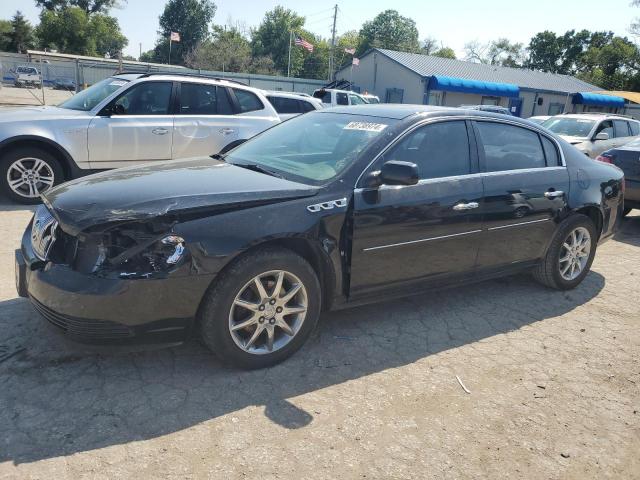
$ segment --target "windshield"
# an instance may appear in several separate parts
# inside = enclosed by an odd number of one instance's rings
[[[128,83],[129,80],[114,77],[110,77],[101,81],[78,93],[66,101],[59,105],[59,107],[75,110],[89,111],[117,90]]]
[[[317,112],[296,117],[266,131],[260,135],[232,150],[224,159],[229,163],[243,165],[255,165],[289,179],[315,185],[321,185],[329,182],[352,164],[362,150],[389,126],[398,122],[393,119],[336,113],[321,113]]]
[[[556,117],[552,117],[541,124],[551,131],[559,135],[578,137],[588,137],[596,121],[593,120],[577,118],[569,118],[565,117],[561,118]]]

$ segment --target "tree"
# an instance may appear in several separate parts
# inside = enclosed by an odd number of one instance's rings
[[[180,42],[173,42],[171,48],[171,64],[184,64],[184,56],[195,48],[209,37],[209,28],[216,11],[216,6],[212,0],[169,0],[159,19],[160,29],[158,33],[160,37],[155,48],[155,61],[169,62],[169,38],[172,31],[180,34]]]
[[[107,15],[97,13],[90,16],[80,7],[68,7],[58,11],[44,10],[40,17],[40,23],[37,29],[37,34],[42,48],[57,49],[65,53],[94,56],[103,56],[108,54],[112,57],[116,57],[129,42],[121,32],[117,20]]]
[[[521,43],[511,43],[507,38],[501,38],[484,44],[477,41],[468,42],[464,47],[466,56],[466,60],[479,63],[504,66],[515,67],[521,66],[525,58],[523,46]]]
[[[248,71],[252,61],[250,44],[237,27],[230,27],[214,26],[213,29],[212,37],[201,42],[191,51],[185,56],[185,65],[192,68],[213,70],[227,72],[244,72]]]
[[[360,31],[361,42],[357,53],[360,54],[371,48],[382,48],[407,52],[420,52],[420,47],[418,37],[418,32],[414,20],[400,15],[396,10],[386,10],[375,17],[372,21],[368,21],[364,23]]]
[[[422,41],[422,45],[420,51],[420,53],[427,55],[432,55],[439,50],[438,41],[433,37],[427,37]]]
[[[613,36],[612,32],[597,32],[592,35],[593,40],[584,55],[582,61],[582,68],[578,75],[582,79],[610,90],[627,90],[638,84],[638,78],[640,74],[640,53],[637,46],[626,37]]]
[[[351,63],[353,55],[346,52],[345,49],[354,49],[358,52],[360,50],[361,38],[358,31],[352,30],[344,33],[337,38],[336,43],[336,47],[334,53],[334,57],[336,70]]]
[[[640,35],[640,18],[635,18],[630,27],[630,30],[633,35]],[[633,6],[640,7],[640,0],[632,0],[631,5]]]
[[[433,56],[452,59],[456,59],[457,58],[455,52],[452,48],[448,47],[442,47],[436,51],[432,54]]]
[[[58,12],[70,7],[78,7],[84,11],[89,15],[95,13],[107,13],[111,8],[120,6],[120,0],[35,0],[37,6],[50,11],[56,11]]]
[[[305,19],[293,11],[277,5],[273,10],[266,13],[260,25],[252,33],[251,47],[253,55],[271,57],[277,70],[283,73],[287,72],[291,35],[292,31],[306,38],[306,34],[302,32]],[[292,45],[291,50],[291,75],[296,76],[302,71],[306,49]]]
[[[30,23],[19,10],[17,11],[10,21],[11,26],[10,39],[8,46],[8,50],[15,52],[22,53],[35,46],[34,30]]]
[[[302,36],[308,41],[314,45],[313,52],[303,51],[303,62],[301,71],[297,74],[305,78],[326,79],[328,76],[330,44],[327,40],[321,38],[309,32],[303,31]]]
[[[0,51],[8,51],[10,48],[11,40],[12,26],[11,21],[7,20],[0,20]]]

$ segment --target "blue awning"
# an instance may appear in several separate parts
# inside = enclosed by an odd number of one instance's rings
[[[437,90],[494,96],[509,97],[519,97],[519,87],[513,84],[489,82],[444,76],[432,76],[429,81],[428,89]]]
[[[588,92],[582,92],[580,93],[576,93],[573,97],[572,104],[578,104],[599,106],[612,107],[616,107],[620,108],[625,106],[625,102],[624,98],[616,96],[592,93]]]

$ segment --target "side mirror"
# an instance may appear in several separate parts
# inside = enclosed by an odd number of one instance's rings
[[[609,140],[609,134],[605,132],[600,132],[595,136],[594,140],[597,141],[605,140]]]
[[[414,185],[418,183],[419,179],[418,165],[410,162],[392,160],[385,163],[382,167],[379,176],[381,184],[390,185]]]
[[[114,115],[125,115],[126,113],[126,111],[123,105],[115,103],[111,108],[111,114]]]

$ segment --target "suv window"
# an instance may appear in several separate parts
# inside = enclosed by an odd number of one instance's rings
[[[298,100],[290,98],[285,97],[271,96],[267,96],[268,99],[275,109],[277,113],[282,114],[296,114],[301,112],[300,107]]]
[[[342,92],[336,92],[336,101],[337,105],[349,105],[348,97],[346,93]]]
[[[234,111],[225,88],[212,85],[188,83],[182,83],[180,93],[180,108],[177,114],[184,115],[232,115]]]
[[[420,179],[426,179],[437,178],[469,174],[471,170],[470,162],[469,143],[466,125],[464,121],[445,121],[422,127],[411,133],[406,137],[388,153],[383,156],[386,161],[397,160],[414,163],[419,166]]]
[[[606,121],[602,121],[598,126],[594,135],[594,137],[599,133],[607,133],[609,136],[609,138],[614,138],[614,132],[613,125],[612,121],[608,120]]]
[[[543,135],[540,135],[540,139],[541,137],[546,160],[546,166],[561,166],[560,157],[556,145],[550,139]]]
[[[306,113],[307,112],[313,111],[315,110],[315,106],[310,102],[304,100],[300,100],[300,104],[302,108],[302,111]]]
[[[631,121],[630,123],[629,121],[631,132],[632,136],[636,136],[640,135],[640,124],[639,122]]]
[[[626,137],[631,135],[630,131],[629,130],[629,124],[627,121],[621,120],[613,120],[615,132],[615,136],[618,137]]]
[[[246,90],[238,89],[233,89],[239,104],[241,113],[244,113],[252,111],[260,110],[264,109],[264,106],[259,98],[252,92]]]
[[[143,82],[132,87],[128,90],[115,101],[115,105],[123,106],[124,110],[124,115],[168,115],[170,108],[170,102],[172,87],[172,82]]]
[[[482,122],[476,122],[477,128],[484,153],[485,165],[485,171],[489,172],[536,168],[546,167],[545,156],[540,138],[537,133],[527,129],[502,123]]]

